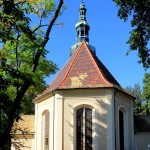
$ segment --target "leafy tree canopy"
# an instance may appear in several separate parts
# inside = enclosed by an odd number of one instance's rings
[[[143,98],[145,101],[145,109],[146,107],[145,112],[146,114],[150,114],[150,73],[146,73],[143,80],[143,85],[144,83],[143,88]]]
[[[129,47],[129,51],[136,50],[138,51],[138,55],[140,59],[139,62],[142,63],[144,68],[150,68],[150,49],[149,45],[150,35],[150,14],[149,16],[150,8],[150,0],[113,0],[117,5],[119,8],[118,12],[118,16],[125,21],[127,21],[127,19],[131,18],[131,25],[132,29],[130,32],[130,37],[128,41],[126,42],[130,45]]]
[[[143,113],[142,100],[142,91],[140,85],[137,83],[136,85],[135,83],[133,87],[129,86],[125,88],[126,91],[132,95],[136,97],[136,99],[133,104],[133,110],[135,115],[141,115]]]
[[[133,104],[133,108],[135,116],[136,115],[149,115],[150,113],[150,74],[148,73],[147,72],[144,76],[143,82],[143,86],[142,89],[138,83],[133,86],[134,87],[129,86],[125,88],[126,91],[136,97],[136,99]]]
[[[57,69],[57,65],[53,62],[45,58],[48,52],[45,47],[49,39],[50,33],[52,28],[61,12],[61,9],[63,5],[63,0],[59,0],[58,6],[56,5],[54,0],[24,0],[26,1],[18,0],[0,0],[0,47],[1,45],[0,52],[0,99],[1,97],[0,106],[0,149],[6,149],[6,144],[9,138],[10,132],[13,125],[14,120],[18,120],[20,118],[19,115],[22,112],[26,113],[30,113],[30,110],[26,106],[31,104],[31,100],[38,94],[45,89],[46,85],[44,78],[55,72]],[[36,18],[36,22],[33,22],[33,17]]]

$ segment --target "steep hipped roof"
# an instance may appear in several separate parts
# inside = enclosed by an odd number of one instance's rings
[[[87,42],[82,42],[81,44],[71,56],[69,60],[60,71],[53,81],[51,83],[47,89],[39,96],[41,96],[51,91],[58,89],[64,89],[83,88],[89,88],[108,87],[114,87],[122,90],[121,86],[120,85],[111,74],[98,58],[94,52],[90,50],[90,49],[86,43]]]
[[[40,98],[43,97],[48,96],[48,94],[52,94],[54,90],[71,89],[81,89],[86,88],[84,89],[91,88],[115,88],[129,95],[120,85],[111,74],[103,64],[98,58],[95,53],[95,47],[90,44],[89,43],[89,31],[90,27],[86,19],[86,10],[84,2],[82,1],[80,5],[79,14],[79,20],[76,25],[76,35],[77,43],[71,47],[70,53],[71,55],[70,59],[68,61],[60,71],[53,81],[51,83],[47,89],[35,99],[35,101]]]

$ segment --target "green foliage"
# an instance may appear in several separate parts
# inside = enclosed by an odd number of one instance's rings
[[[27,5],[26,13],[31,14],[35,14],[39,17],[41,18],[41,17],[43,18],[47,18],[49,14],[50,14],[55,11],[55,2],[52,0],[37,0],[35,1],[29,1],[29,3]]]
[[[0,54],[0,142],[0,149],[7,145],[7,141],[9,141],[10,131],[14,121],[18,121],[20,113],[29,114],[34,113],[33,103],[32,102],[33,98],[43,91],[47,86],[44,79],[50,75],[56,72],[58,66],[53,62],[46,59],[47,54],[48,52],[45,47],[49,39],[50,33],[53,26],[60,12],[61,8],[63,4],[63,0],[60,0],[59,4],[56,8],[54,0],[36,0],[38,1],[30,0],[23,1],[17,0],[7,0],[0,2],[0,41],[1,45]],[[36,22],[32,22],[32,17],[36,17]]]
[[[46,56],[48,52],[47,50],[43,49],[42,45],[43,39],[43,35],[38,33],[32,34],[31,33],[31,37],[29,33],[34,32],[30,29],[29,24],[30,19],[24,15],[23,9],[28,9],[25,7],[23,7],[24,5],[25,4],[20,2],[20,4],[16,3],[14,5],[14,10],[4,10],[7,13],[1,14],[2,19],[8,16],[8,19],[5,21],[0,23],[1,24],[5,27],[0,30],[1,34],[2,33],[7,31],[9,27],[9,32],[8,36],[4,37],[2,36],[1,38],[3,43],[3,47],[0,51],[1,65],[0,72],[0,76],[3,81],[1,79],[1,87],[6,92],[1,92],[1,97],[3,94],[4,100],[5,103],[5,99],[13,101],[13,100],[17,94],[17,90],[20,89],[24,82],[26,82],[26,78],[31,83],[30,86],[31,86],[27,92],[27,93],[23,99],[24,99],[23,103],[29,102],[28,98],[30,97],[30,103],[36,95],[46,88],[45,77],[46,77],[53,73],[57,70],[57,66],[51,61],[46,59]],[[39,59],[37,71],[35,72],[32,71],[33,63],[34,58],[36,53],[37,53],[42,50],[41,56]],[[48,16],[49,11],[52,11],[51,8],[54,7],[54,1],[52,4],[52,2],[46,6],[45,7],[45,12]],[[45,2],[40,1],[39,6],[42,2],[42,8],[38,6],[39,7],[39,11],[43,8],[45,3],[48,4]],[[10,21],[11,23],[11,28],[9,24],[6,25],[6,21],[8,24],[9,19],[11,19]],[[1,8],[1,12],[2,12],[4,7],[6,6],[2,4]],[[5,88],[3,87],[6,82],[10,82],[9,83]],[[8,37],[11,33],[12,38]],[[14,11],[19,11],[18,13],[16,12],[14,14]],[[15,93],[12,97],[11,93]],[[20,15],[19,16],[17,15],[20,11]],[[29,90],[34,87],[34,90]],[[22,103],[22,106],[27,106]],[[11,88],[11,92],[7,92],[10,91],[10,86]],[[31,96],[28,95],[32,95],[32,99],[31,101]],[[1,104],[3,104],[3,101],[1,101]],[[21,6],[20,8],[16,8],[20,6]],[[11,106],[10,104],[7,106]],[[32,7],[35,6],[31,5]],[[4,112],[1,113],[4,114]],[[37,29],[38,30],[41,28]],[[2,109],[3,111],[3,106]]]
[[[136,97],[136,99],[133,104],[133,110],[135,115],[141,115],[143,113],[142,102],[142,91],[139,84],[138,83],[134,85],[134,87],[129,86],[125,88],[126,91],[135,97]]]
[[[4,43],[9,40],[13,41],[16,40],[16,33],[20,32],[24,32],[24,33],[28,34],[28,36],[32,38],[32,33],[29,27],[30,20],[31,19],[26,16],[25,16],[23,8],[24,4],[24,2],[14,2],[13,0],[9,0],[7,1],[1,2],[0,11],[0,20],[1,18],[0,27],[0,36],[1,42],[5,42]]]
[[[146,73],[143,80],[144,85],[143,88],[143,98],[145,101],[145,106],[144,104],[145,108],[145,112],[146,114],[150,114],[150,74],[148,73]]]
[[[133,104],[133,108],[135,116],[136,115],[149,115],[150,113],[150,74],[148,73],[146,73],[143,80],[143,86],[142,90],[139,84],[135,84],[134,87],[129,86],[125,88],[126,91],[136,97],[136,99]]]
[[[128,18],[131,19],[131,27],[133,28],[131,32],[130,30],[130,37],[127,43],[130,45],[129,50],[130,51],[134,50],[138,50],[138,55],[140,59],[139,62],[142,63],[144,68],[150,68],[150,50],[149,46],[150,34],[150,14],[149,16],[150,8],[150,0],[125,0],[113,0],[117,5],[119,8],[118,12],[118,16],[125,21],[127,21]]]

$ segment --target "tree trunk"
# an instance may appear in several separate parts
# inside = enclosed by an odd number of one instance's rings
[[[22,85],[22,89],[20,89],[20,90],[17,94],[16,98],[15,98],[12,106],[10,111],[8,115],[8,121],[4,131],[2,135],[0,135],[0,150],[3,149],[4,149],[4,148],[8,141],[10,136],[11,130],[12,127],[15,120],[16,113],[18,110],[20,103],[22,99],[22,98],[29,87],[30,85],[30,83],[26,81],[25,84]]]
[[[15,99],[14,100],[12,107],[8,115],[8,121],[3,133],[2,134],[1,136],[0,134],[0,150],[4,150],[4,148],[8,141],[10,136],[11,130],[12,127],[15,120],[15,117],[17,112],[19,108],[20,103],[25,93],[28,89],[31,83],[29,81],[25,81],[21,88],[18,92]],[[50,33],[53,25],[58,17],[63,4],[63,0],[60,0],[59,3],[59,4],[50,22],[45,35],[43,45],[42,43],[43,48],[43,50],[46,45],[49,39]],[[33,70],[31,71],[35,72],[37,68],[39,59],[43,51],[42,49],[40,52],[36,54],[33,62]]]

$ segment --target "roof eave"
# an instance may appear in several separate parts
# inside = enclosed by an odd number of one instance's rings
[[[59,91],[65,90],[69,91],[70,90],[77,90],[81,89],[79,90],[84,89],[104,89],[111,88],[121,92],[125,94],[126,94],[131,97],[135,100],[137,98],[135,97],[129,93],[125,91],[122,87],[119,87],[114,85],[112,86],[104,86],[90,87],[79,87],[65,88],[59,88],[61,87],[52,90],[46,93],[39,97],[35,98],[33,102],[36,103],[40,102],[38,101],[43,101],[44,100],[50,96],[57,94],[55,93]]]
[[[46,99],[47,98],[54,95],[56,90],[55,89],[50,91],[46,93],[45,93],[40,96],[36,97],[33,101],[34,104],[35,102],[35,104]]]

